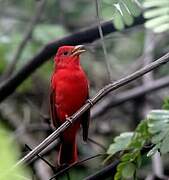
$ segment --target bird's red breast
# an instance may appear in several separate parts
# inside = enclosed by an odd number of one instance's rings
[[[73,70],[71,69],[61,69],[56,72],[52,77],[52,88],[56,90],[55,100],[56,102],[56,107],[57,113],[59,118],[61,122],[65,121],[65,116],[70,116],[74,113],[83,105],[86,100],[88,96],[88,84],[87,79],[82,69],[74,68]]]

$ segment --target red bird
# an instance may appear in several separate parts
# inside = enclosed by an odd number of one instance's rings
[[[85,52],[84,45],[79,45],[77,46],[63,46],[59,48],[57,53],[54,59],[55,63],[55,68],[51,80],[50,104],[51,115],[53,124],[56,128],[66,121],[66,117],[68,117],[75,113],[78,109],[84,105],[89,96],[88,81],[86,76],[80,64],[80,57],[79,57],[81,53]],[[79,120],[78,120],[64,132],[61,137],[61,142],[58,161],[58,165],[71,164],[78,160],[76,139],[77,133],[81,124],[83,129],[83,140],[86,141],[88,137],[88,129],[89,125],[90,111],[87,111],[81,116]]]

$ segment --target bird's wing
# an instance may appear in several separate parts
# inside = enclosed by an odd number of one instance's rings
[[[59,120],[56,109],[56,104],[55,100],[56,102],[55,98],[56,100],[55,96],[56,98],[55,90],[54,92],[53,88],[51,88],[50,93],[50,112],[53,126],[56,128],[59,127],[59,123],[58,125],[59,121]]]
[[[87,141],[88,137],[88,132],[90,120],[90,109],[88,110],[82,115],[81,119],[81,123],[83,131],[83,140],[86,141]],[[89,93],[88,96],[87,95],[86,100],[89,98]]]

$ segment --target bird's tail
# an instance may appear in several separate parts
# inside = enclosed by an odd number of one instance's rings
[[[73,141],[69,142],[70,141],[65,141],[63,138],[60,146],[59,154],[58,163],[58,165],[69,165],[77,161],[78,159],[77,151],[76,138],[74,138]]]

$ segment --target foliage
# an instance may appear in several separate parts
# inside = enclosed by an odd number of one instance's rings
[[[150,132],[152,136],[151,141],[155,146],[154,146],[153,150],[152,150],[148,153],[148,157],[149,156],[153,154],[158,150],[159,150],[161,154],[164,154],[169,152],[169,110],[154,110],[149,113],[147,119],[148,117],[148,122],[149,132]]]
[[[145,0],[143,4],[144,9],[145,7],[144,17],[147,18],[147,22],[145,24],[146,27],[154,30],[154,32],[158,33],[169,30],[169,1],[167,0],[159,0],[161,1],[153,0]]]
[[[121,178],[121,177],[126,178],[132,177],[135,175],[136,171],[136,169],[140,167],[141,163],[141,150],[144,145],[148,139],[150,135],[148,132],[148,130],[147,121],[142,121],[138,126],[136,129],[137,130],[133,133],[130,133],[130,138],[127,138],[128,135],[126,133],[122,133],[118,138],[115,139],[120,139],[120,137],[127,137],[122,139],[124,140],[120,147],[119,148],[120,143],[117,141],[114,142],[113,146],[118,148],[124,151],[128,151],[122,155],[121,160],[117,168],[117,171],[115,176],[115,180],[117,180]],[[115,152],[113,151],[112,153],[111,151],[110,147],[108,152],[110,154]],[[112,145],[109,146],[111,147]]]
[[[147,153],[147,158],[153,155],[159,150],[161,154],[165,154],[169,152],[169,110],[153,110],[151,111],[150,111],[145,120],[144,120],[139,124],[134,133],[123,133],[116,137],[113,143],[109,147],[107,153],[109,157],[113,155],[117,152],[121,151],[124,153],[123,154],[120,159],[121,161],[117,167],[117,171],[115,176],[115,180],[132,177],[133,179],[136,174],[136,170],[141,166],[142,158],[143,160],[143,155],[142,151],[145,145],[146,144],[150,143],[154,146]]]
[[[0,145],[1,148],[0,153],[0,160],[1,158],[0,165],[0,179],[3,180],[11,179],[20,180],[29,179],[25,177],[29,175],[28,174],[26,170],[22,167],[14,168],[12,168],[17,161],[19,156],[19,151],[17,145],[13,143],[9,137],[9,132],[7,132],[1,125],[0,127],[0,140],[1,138]]]
[[[124,29],[125,25],[131,25],[133,22],[133,17],[136,17],[140,15],[141,11],[141,7],[145,10],[143,13],[144,16],[147,20],[145,24],[145,27],[153,30],[154,32],[158,33],[169,30],[169,1],[167,0],[158,1],[156,0],[148,0],[140,1],[140,2],[136,0],[103,0],[102,3],[102,13],[103,19],[113,19],[114,26],[119,30],[120,30]]]
[[[113,22],[115,27],[119,30],[120,30],[124,29],[125,25],[131,25],[133,22],[133,17],[136,17],[140,15],[141,11],[140,7],[139,6],[138,1],[134,0],[103,0],[102,3],[102,15],[104,19],[112,19],[113,17]]]
[[[123,133],[118,136],[114,139],[114,143],[110,145],[107,151],[107,155],[108,153],[110,156],[108,158],[112,157],[114,154],[120,151],[125,150],[127,149],[133,135],[133,132],[127,132]]]

